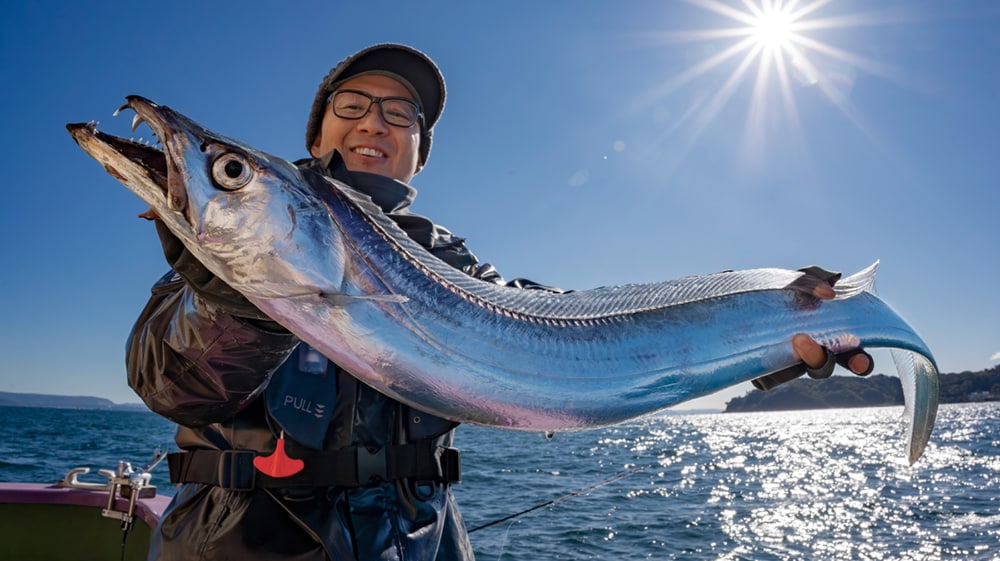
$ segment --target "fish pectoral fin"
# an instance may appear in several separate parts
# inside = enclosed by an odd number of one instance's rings
[[[346,294],[339,292],[334,288],[302,285],[298,286],[282,284],[256,283],[251,285],[239,285],[236,289],[249,298],[256,297],[271,300],[306,298],[313,298],[318,297],[327,301],[333,305],[343,307],[361,301],[370,301],[392,303],[403,303],[409,301],[408,297],[395,294]]]
[[[324,294],[322,297],[335,306],[344,307],[362,301],[369,301],[401,304],[406,302],[410,299],[405,296],[393,294],[374,294],[352,295],[336,293]]]
[[[327,294],[323,289],[313,286],[304,286],[290,285],[278,283],[266,283],[256,282],[256,283],[232,285],[238,292],[249,298],[259,298],[277,300],[299,298]]]

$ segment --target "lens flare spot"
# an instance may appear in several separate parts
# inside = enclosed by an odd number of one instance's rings
[[[568,185],[572,187],[580,187],[584,185],[588,182],[590,176],[589,171],[585,169],[582,169],[577,171],[571,175],[568,181]]]
[[[800,55],[792,56],[790,63],[792,75],[801,85],[808,86],[814,86],[819,82],[814,68]]]

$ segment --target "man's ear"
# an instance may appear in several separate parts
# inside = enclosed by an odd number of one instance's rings
[[[318,153],[322,138],[322,132],[318,131],[311,147],[310,148],[310,152],[313,157],[317,158],[322,155]]]

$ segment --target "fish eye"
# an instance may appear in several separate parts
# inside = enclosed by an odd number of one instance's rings
[[[212,165],[212,177],[216,184],[221,188],[227,190],[238,190],[245,186],[253,179],[254,173],[253,169],[249,162],[244,156],[234,153],[226,153],[217,158]]]

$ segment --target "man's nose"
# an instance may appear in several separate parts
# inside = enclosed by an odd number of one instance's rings
[[[367,113],[359,119],[357,124],[358,130],[374,134],[387,134],[389,125],[382,118],[380,106],[376,103],[371,104]]]

